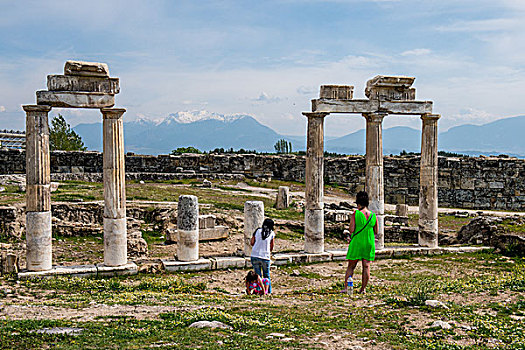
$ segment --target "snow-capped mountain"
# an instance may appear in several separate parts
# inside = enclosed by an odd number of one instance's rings
[[[157,124],[169,124],[175,122],[181,124],[186,124],[195,122],[199,121],[210,120],[216,120],[228,123],[239,119],[247,115],[234,114],[236,115],[225,115],[207,111],[205,110],[201,110],[199,111],[185,111],[169,114],[166,118],[162,120],[157,122]]]
[[[124,123],[124,142],[126,152],[132,152],[146,154],[165,154],[176,148],[192,146],[204,151],[220,148],[248,149],[262,151],[273,151],[275,142],[283,137],[271,129],[261,124],[252,116],[239,114],[231,115],[225,115],[204,111],[185,111],[171,114],[161,120],[156,120],[140,117],[133,121]],[[89,150],[101,150],[101,124],[80,124],[73,128],[82,138]]]

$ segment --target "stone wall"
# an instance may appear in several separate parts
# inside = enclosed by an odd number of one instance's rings
[[[461,157],[439,157],[439,205],[444,207],[525,211],[525,159],[497,157]],[[153,156],[127,154],[126,159],[126,173],[182,173],[237,174],[253,177],[271,177],[277,179],[296,181],[304,181],[305,158],[301,156],[285,155],[216,155],[212,154],[171,156],[167,155]],[[385,192],[386,203],[405,203],[418,206],[419,196],[419,156],[397,156],[384,158]],[[352,195],[364,187],[365,175],[365,159],[361,156],[325,158],[325,181],[346,187]],[[51,152],[51,173],[102,173],[102,155],[97,152]],[[19,150],[0,150],[0,174],[25,173],[25,154]]]

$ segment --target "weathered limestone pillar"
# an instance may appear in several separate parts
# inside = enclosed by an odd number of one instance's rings
[[[122,108],[102,108],[101,111],[103,115],[103,170],[104,192],[104,265],[109,266],[120,266],[127,264],[126,200],[125,189],[125,165],[124,152],[123,123],[122,116],[126,110]]]
[[[408,217],[408,205],[406,204],[397,204],[396,207],[396,216],[407,217]]]
[[[305,181],[306,188],[305,193],[306,204],[305,205],[305,252],[310,253],[319,253],[324,252],[324,204],[323,200],[324,178],[324,119],[327,113],[306,113],[302,113],[308,118],[307,135],[307,143]]]
[[[37,271],[50,270],[52,266],[52,236],[50,190],[50,163],[48,113],[52,107],[41,105],[26,105],[22,107],[26,113],[26,240],[27,244],[26,263],[28,271]]]
[[[420,246],[429,247],[438,247],[438,143],[438,132],[437,123],[440,116],[435,114],[421,115],[422,123],[422,135],[421,150],[420,173],[419,215],[419,229],[418,242]]]
[[[178,203],[177,230],[177,258],[181,261],[195,261],[199,259],[199,218],[198,197],[191,195],[180,195]]]
[[[276,204],[276,208],[279,209],[285,209],[289,207],[289,187],[285,186],[279,186],[278,191]]]
[[[246,201],[244,205],[244,256],[250,256],[252,248],[250,242],[252,236],[256,229],[262,227],[264,219],[264,202],[260,201]]]
[[[376,214],[378,225],[378,232],[375,236],[375,241],[376,249],[384,249],[384,193],[383,170],[382,126],[382,122],[386,114],[374,113],[369,114],[362,114],[366,119],[366,185],[365,187],[370,199],[369,209]]]

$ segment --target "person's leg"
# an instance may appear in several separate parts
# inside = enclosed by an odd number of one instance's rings
[[[362,283],[359,293],[364,293],[366,287],[369,281],[370,277],[370,261],[366,260],[367,259],[362,259],[362,270],[363,268],[362,275]]]
[[[252,266],[256,274],[260,276],[261,278],[263,277],[262,272],[262,261],[260,258],[252,257],[251,256],[251,260]]]
[[[344,286],[343,292],[346,292],[347,290],[347,284],[349,277],[353,276],[354,271],[356,266],[358,262],[358,260],[348,260],[348,264],[345,275]]]
[[[261,259],[262,265],[262,270],[263,276],[261,277],[267,278],[269,282],[268,293],[271,294],[272,290],[271,286],[270,269],[270,260]]]

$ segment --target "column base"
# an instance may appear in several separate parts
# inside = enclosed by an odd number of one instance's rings
[[[324,252],[324,209],[305,209],[305,253],[320,253]]]
[[[126,218],[115,219],[111,218],[103,218],[104,232],[104,266],[121,266],[127,264],[127,235]]]
[[[420,220],[419,224],[418,243],[420,246],[434,248],[438,247],[438,223],[437,219],[435,220]]]
[[[177,229],[177,259],[180,261],[195,261],[199,259],[199,230],[194,230],[188,231]]]
[[[27,271],[44,271],[52,269],[52,217],[50,211],[46,211],[42,212],[26,212],[26,238],[27,246],[26,261]]]

